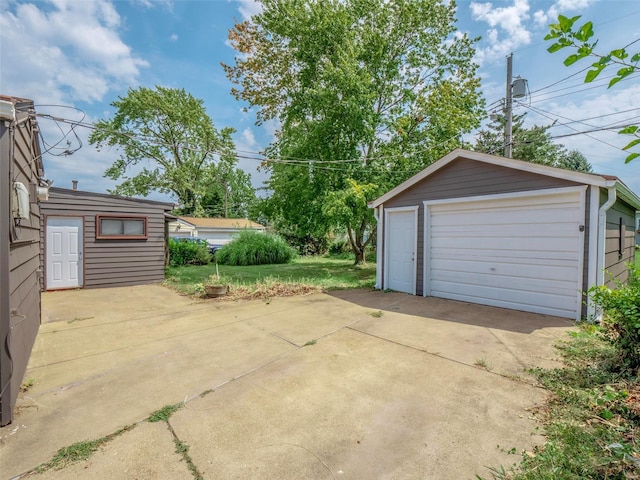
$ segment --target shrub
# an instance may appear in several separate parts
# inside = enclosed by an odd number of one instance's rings
[[[629,371],[637,375],[640,369],[640,274],[634,268],[630,268],[630,278],[626,285],[619,284],[617,289],[610,289],[605,286],[592,287],[588,292],[590,298],[603,309],[603,325],[605,329],[606,337],[618,350],[619,358],[618,367],[623,371]]]
[[[208,264],[211,258],[206,241],[179,241],[175,239],[170,239],[169,242],[170,266],[197,265],[204,265]]]
[[[352,252],[351,247],[347,239],[337,239],[330,243],[328,249],[328,254],[331,256],[338,256],[344,254],[349,254]]]
[[[246,230],[241,232],[233,241],[219,249],[215,254],[215,260],[221,264],[241,266],[271,264],[278,264],[289,263],[296,255],[295,249],[289,246],[283,238],[277,235]]]

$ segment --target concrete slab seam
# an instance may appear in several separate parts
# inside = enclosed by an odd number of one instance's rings
[[[346,327],[357,332],[377,339],[421,352],[444,360],[453,362],[473,369],[485,371],[486,373],[501,377],[511,381],[516,381],[542,390],[546,390],[541,386],[533,383],[527,382],[519,378],[515,378],[512,376],[506,375],[481,368],[469,364],[458,360],[443,356],[439,354],[417,347],[409,345],[383,337],[351,327]]]
[[[527,366],[509,346],[505,343],[495,334],[491,328],[486,328],[486,329],[500,344],[504,346],[509,353],[513,356],[523,369],[524,370],[526,370]]]

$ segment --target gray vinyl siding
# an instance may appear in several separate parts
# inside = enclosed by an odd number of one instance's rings
[[[635,209],[619,199],[618,199],[611,208],[607,211],[606,220],[605,261],[605,281],[607,286],[614,287],[620,282],[626,282],[628,278],[628,269],[627,264],[634,262],[635,256],[635,232],[634,228],[635,222]],[[623,223],[623,250],[621,255],[619,251],[620,229],[620,222],[621,218]],[[605,190],[601,190],[600,199],[601,205],[607,201],[607,194]]]
[[[0,234],[2,247],[0,254],[3,258],[0,273],[1,304],[0,339],[0,425],[4,426],[13,420],[13,411],[35,339],[39,329],[41,314],[39,271],[40,232],[40,211],[37,199],[38,178],[43,174],[35,118],[22,122],[28,115],[27,110],[33,106],[32,102],[16,100],[16,116],[19,123],[12,133],[8,122],[0,121],[0,146],[2,205]],[[13,181],[22,182],[29,191],[30,207],[29,219],[21,219],[19,225],[14,224],[12,212]],[[10,358],[6,350],[5,345],[9,346]]]
[[[83,287],[92,288],[133,285],[160,282],[164,280],[166,238],[165,231],[165,212],[173,209],[171,204],[79,191],[60,189],[51,189],[49,200],[43,203],[44,225],[48,216],[59,216],[82,217],[84,222],[83,239]],[[126,215],[147,216],[148,238],[139,240],[114,240],[96,239],[96,215]],[[46,269],[46,246],[43,241],[43,265]],[[43,227],[43,240],[46,234]]]
[[[408,206],[418,206],[418,249],[416,257],[417,265],[416,293],[422,296],[424,281],[423,277],[424,253],[424,207],[422,202],[426,200],[433,200],[530,191],[535,190],[566,187],[582,185],[574,182],[471,160],[464,158],[459,158],[386,202],[383,208],[388,208]],[[585,220],[585,225],[588,225],[588,216]]]

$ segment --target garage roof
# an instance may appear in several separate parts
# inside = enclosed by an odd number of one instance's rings
[[[457,159],[462,158],[487,163],[504,167],[566,180],[584,184],[607,188],[615,187],[619,196],[637,210],[640,210],[640,197],[629,189],[621,180],[614,176],[585,173],[538,164],[530,162],[461,149],[456,149],[447,155],[377,199],[369,203],[370,208],[375,208],[421,181]]]

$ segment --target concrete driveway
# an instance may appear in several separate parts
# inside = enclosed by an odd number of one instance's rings
[[[157,285],[106,289],[50,292],[43,295],[43,321],[25,379],[33,379],[33,386],[20,398],[15,423],[0,429],[0,462],[2,478],[18,476],[51,459],[58,449],[80,441],[99,439],[131,424],[136,426],[112,439],[87,460],[33,477],[50,478],[125,478],[192,479],[194,470],[206,479],[462,479],[491,475],[487,468],[519,461],[508,449],[527,450],[544,440],[535,431],[534,408],[544,403],[545,395],[523,371],[527,366],[557,366],[551,343],[564,336],[571,323],[563,319],[405,294],[355,290],[263,301],[195,301]],[[150,423],[144,420],[155,410],[181,402],[185,404],[166,422]]]

